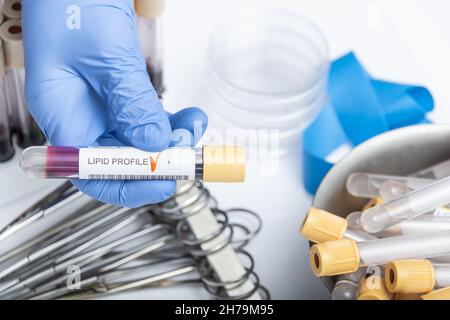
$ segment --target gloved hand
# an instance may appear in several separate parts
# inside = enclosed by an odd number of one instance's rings
[[[202,132],[206,129],[207,121],[206,115],[198,108],[189,108],[170,116],[165,112],[150,82],[145,63],[141,53],[132,0],[23,0],[23,22],[26,74],[26,98],[31,112],[52,145],[60,146],[126,145],[149,151],[159,151],[168,147],[171,141],[172,130],[183,128],[193,133],[195,121],[201,121]],[[78,180],[72,182],[83,192],[104,202],[127,207],[134,207],[166,200],[175,190],[175,181],[118,181]]]

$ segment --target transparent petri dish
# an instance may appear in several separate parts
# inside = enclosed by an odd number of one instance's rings
[[[328,45],[320,30],[310,21],[289,10],[270,6],[255,6],[240,11],[216,27],[210,40],[208,51],[208,77],[207,86],[215,102],[206,107],[217,118],[221,120],[224,127],[279,129],[281,139],[285,137],[292,141],[298,141],[298,137],[306,126],[312,122],[326,101],[326,91],[329,67]]]

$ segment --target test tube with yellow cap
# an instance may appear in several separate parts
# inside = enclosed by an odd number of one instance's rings
[[[369,209],[362,214],[360,219],[361,227],[366,231],[370,233],[376,233],[388,228],[403,221],[408,220],[443,206],[447,205],[450,201],[450,177],[447,177],[398,198],[375,207]]]
[[[361,230],[349,228],[347,220],[324,210],[315,208],[311,208],[305,218],[300,230],[300,234],[305,238],[313,242],[318,243],[345,238],[349,238],[358,241],[363,241],[377,239],[376,237]]]
[[[406,294],[415,293],[421,294],[428,293],[435,289],[446,287],[450,286],[450,264],[445,264],[435,263],[429,260],[399,260],[391,262],[386,266],[385,281],[389,291],[395,293],[402,293]]]
[[[202,180],[206,182],[240,182],[245,180],[246,157],[244,148],[236,145],[204,146],[200,148],[170,148],[160,152],[148,152],[128,147],[88,147],[84,148],[68,147],[39,146],[27,148],[22,152],[21,167],[28,176],[38,178],[100,179],[121,180]]]
[[[416,259],[437,257],[450,255],[450,230],[438,232],[396,236],[395,237],[358,242],[348,238],[321,243],[313,245],[310,251],[310,259],[313,272],[318,276],[326,276],[343,274],[356,271],[359,267],[388,264],[391,261],[405,259]]]

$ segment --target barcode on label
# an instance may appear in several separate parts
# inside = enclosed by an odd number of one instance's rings
[[[189,176],[187,175],[131,175],[109,174],[89,174],[87,179],[106,180],[189,180]]]

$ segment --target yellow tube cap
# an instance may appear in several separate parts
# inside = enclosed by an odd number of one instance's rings
[[[421,299],[424,300],[450,300],[450,287],[446,287],[438,290],[436,290],[421,296]]]
[[[385,280],[387,288],[390,292],[403,293],[426,293],[432,291],[435,285],[435,276],[432,264],[427,260],[398,260],[390,263],[386,266],[385,273]]]
[[[21,0],[6,0],[3,6],[3,14],[9,19],[21,19],[22,15],[22,5]]]
[[[372,275],[365,279],[361,282],[359,294],[357,300],[392,300],[393,294],[387,290],[385,283],[383,278],[378,275]]]
[[[333,240],[337,240],[342,239],[345,232],[347,228],[347,220],[323,210],[315,208],[311,208],[308,213],[300,230],[300,234],[307,239],[311,241],[316,243],[320,243]]]
[[[362,210],[363,212],[373,207],[383,204],[384,202],[381,198],[377,197],[370,200],[370,201],[366,203]]]
[[[149,19],[154,19],[158,17],[159,16],[161,16],[164,10],[164,0],[135,0],[135,10],[138,16],[140,16]]]
[[[344,238],[339,240],[330,241],[313,245],[310,251],[310,261],[312,270],[316,276],[329,276],[350,273],[355,271],[359,268],[360,258],[358,248],[355,241],[351,239]]]
[[[241,182],[245,180],[246,160],[245,148],[240,146],[232,145],[230,146],[203,146],[203,181],[208,182]]]

